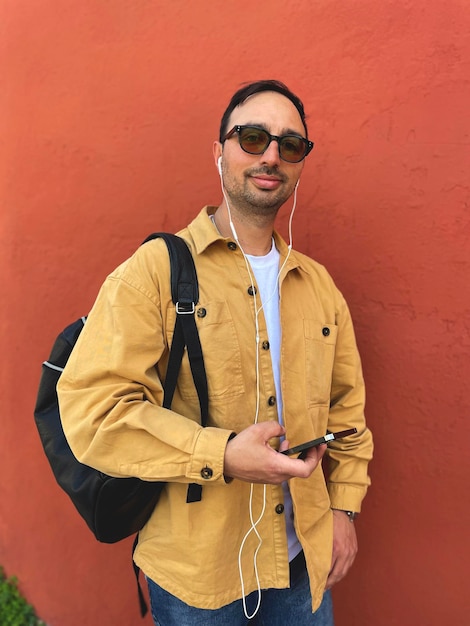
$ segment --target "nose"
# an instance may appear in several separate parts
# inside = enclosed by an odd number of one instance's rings
[[[276,140],[273,138],[263,154],[261,155],[261,159],[262,163],[265,163],[271,165],[278,165],[280,162],[279,146]]]

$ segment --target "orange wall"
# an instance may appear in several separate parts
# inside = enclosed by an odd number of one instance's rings
[[[116,546],[98,545],[55,482],[42,452],[32,416],[41,363],[59,329],[88,310],[106,273],[131,253],[149,231],[180,229],[205,203],[219,203],[220,192],[210,150],[224,106],[242,81],[274,76],[288,83],[304,99],[315,147],[303,174],[294,226],[294,245],[327,265],[351,305],[368,385],[367,417],[376,437],[376,458],[371,468],[373,484],[357,526],[361,550],[350,576],[335,589],[337,626],[435,626],[447,622],[457,626],[468,624],[468,572],[462,555],[468,548],[469,503],[468,402],[470,330],[469,255],[470,163],[470,5],[467,0],[272,0],[267,4],[244,0],[111,0],[70,2],[55,0],[3,0],[0,6],[0,48],[5,82],[0,95],[2,348],[2,405],[0,503],[0,564],[20,578],[21,588],[50,626],[127,626],[142,623],[138,614],[130,564],[130,541]]]

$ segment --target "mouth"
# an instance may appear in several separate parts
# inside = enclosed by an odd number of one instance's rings
[[[276,189],[283,183],[283,179],[279,176],[275,175],[271,175],[259,173],[254,173],[249,175],[251,179],[258,188],[268,190]]]

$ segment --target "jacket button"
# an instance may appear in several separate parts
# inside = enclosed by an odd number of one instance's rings
[[[276,404],[276,400],[275,396],[270,396],[268,399],[268,405],[270,406],[274,406]]]
[[[204,467],[201,471],[201,475],[203,479],[210,479],[213,475],[213,471],[212,469],[208,467]]]
[[[227,247],[231,250],[233,251],[236,250],[237,246],[235,242],[231,241],[227,243]]]
[[[206,316],[207,312],[205,308],[202,307],[197,310],[197,317],[202,318],[203,318]]]
[[[284,505],[280,503],[275,508],[275,510],[276,514],[280,515],[281,514],[284,512]]]
[[[322,334],[326,337],[330,335],[330,329],[328,327],[324,327],[322,330]]]
[[[251,285],[250,286],[247,291],[250,296],[252,296],[257,293],[257,289]]]
[[[262,344],[262,348],[265,350],[269,350],[270,346],[269,341],[265,340]]]

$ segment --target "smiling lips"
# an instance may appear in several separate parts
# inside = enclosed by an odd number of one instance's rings
[[[251,178],[259,188],[269,190],[278,188],[281,185],[282,181],[280,178],[267,175],[263,175],[257,174],[259,175],[252,175]]]

